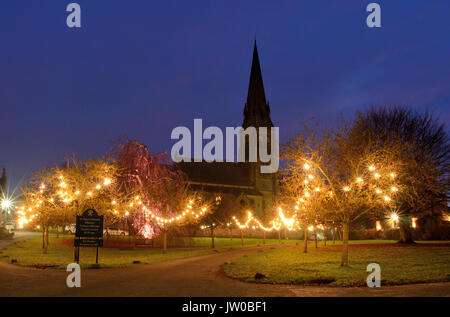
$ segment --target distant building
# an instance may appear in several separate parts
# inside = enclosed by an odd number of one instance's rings
[[[0,195],[1,197],[4,193],[6,196],[6,189],[7,184],[6,171],[4,167],[2,170],[2,176],[0,178]]]
[[[190,188],[197,191],[209,192],[215,195],[217,200],[220,201],[227,199],[234,201],[242,209],[247,209],[251,210],[260,217],[270,214],[273,209],[274,200],[278,192],[278,177],[277,173],[260,173],[260,166],[261,162],[243,162],[239,163],[221,162],[183,162],[178,163],[181,170],[187,174],[189,180]],[[257,46],[255,40],[247,99],[244,110],[244,117],[242,125],[244,129],[248,127],[265,127],[269,128],[274,126],[270,117],[270,108],[266,99],[258,53]],[[267,141],[270,142],[270,136]],[[270,143],[268,147],[270,152]],[[245,146],[248,147],[247,141]]]

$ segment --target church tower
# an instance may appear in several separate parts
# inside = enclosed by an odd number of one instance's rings
[[[256,206],[260,205],[259,212],[259,216],[270,216],[273,207],[273,203],[278,192],[278,177],[277,173],[261,173],[260,170],[261,163],[259,159],[259,145],[260,139],[258,131],[259,127],[266,127],[268,132],[267,139],[267,150],[269,154],[271,150],[271,138],[270,129],[274,126],[270,117],[270,109],[269,104],[266,99],[261,69],[258,53],[257,45],[255,39],[247,99],[244,110],[244,117],[242,127],[245,129],[249,127],[255,127],[258,134],[257,142],[258,146],[257,151],[258,158],[257,162],[251,164],[251,176],[255,189],[259,191],[262,195],[262,199]],[[246,162],[249,157],[249,141],[247,137],[245,140]]]
[[[255,147],[258,143],[262,148],[262,141],[267,142],[267,154],[271,154],[271,143],[270,129],[274,127],[270,115],[270,108],[266,98],[256,40],[254,45],[248,92],[243,115],[244,115],[242,126],[244,129],[253,128],[258,132],[259,128],[266,127],[269,133],[267,140],[260,140],[258,135],[252,135],[252,138],[256,136],[256,140],[249,140],[248,135],[245,141],[239,143],[238,158],[242,158],[241,153],[245,150],[247,156],[243,163],[239,159],[237,163],[231,162],[183,162],[177,163],[180,168],[188,177],[189,186],[191,190],[212,193],[218,202],[227,206],[226,200],[235,208],[245,210],[250,210],[261,220],[266,223],[272,219],[276,209],[274,205],[278,191],[278,173],[261,173],[261,166],[270,164],[260,160],[258,152],[256,162],[249,162],[248,150],[249,144]],[[239,134],[239,142],[241,137]]]
[[[256,41],[255,39],[253,54],[247,98],[244,109],[244,117],[242,127],[245,129],[249,127],[255,127],[258,135],[257,142],[257,163],[260,163],[259,156],[259,145],[260,139],[258,131],[260,127],[267,127],[268,131],[267,140],[267,149],[270,154],[270,129],[273,125],[270,115],[270,108],[265,96],[265,93],[260,64]],[[246,136],[245,143],[245,160],[249,161],[249,138]]]

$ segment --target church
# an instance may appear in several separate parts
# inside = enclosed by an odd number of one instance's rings
[[[191,190],[212,193],[216,198],[216,202],[227,200],[233,204],[239,206],[241,210],[252,210],[253,213],[262,219],[267,215],[272,213],[275,199],[278,193],[278,173],[261,173],[260,169],[261,163],[258,156],[257,162],[249,162],[247,158],[245,162],[181,162],[177,164],[183,172],[188,176],[188,182]],[[263,127],[272,128],[273,124],[270,115],[270,108],[266,99],[261,69],[256,42],[255,40],[250,76],[247,99],[243,113],[244,116],[242,124],[242,128],[255,127],[256,129]],[[267,141],[270,142],[270,136]],[[245,146],[248,147],[248,141]]]

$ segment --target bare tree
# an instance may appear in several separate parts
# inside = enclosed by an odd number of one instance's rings
[[[219,195],[215,193],[202,193],[201,196],[205,198],[205,202],[209,205],[210,211],[206,216],[202,218],[201,222],[203,226],[210,229],[211,243],[211,247],[214,248],[215,247],[214,240],[215,237],[214,232],[215,228],[220,227],[228,227],[229,229],[232,224],[231,220],[234,215],[240,217],[242,213],[242,207],[238,201],[235,195],[222,195],[224,194]]]
[[[449,182],[450,154],[450,145],[448,135],[443,124],[435,117],[427,112],[420,113],[405,107],[392,106],[388,107],[372,108],[364,112],[358,112],[350,132],[354,137],[359,135],[358,142],[371,145],[373,150],[388,149],[396,155],[396,159],[401,162],[399,175],[404,188],[397,200],[400,218],[399,224],[400,230],[400,243],[413,243],[411,224],[412,217],[419,218],[429,217],[440,222],[444,211],[447,207]]]

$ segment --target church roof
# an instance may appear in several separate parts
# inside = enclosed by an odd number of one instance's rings
[[[208,162],[204,161],[202,162],[183,162],[177,163],[180,169],[185,173],[186,173],[190,182],[206,183],[211,184],[218,184],[227,186],[252,186],[251,177],[251,167],[250,163],[214,162]]]
[[[261,192],[253,188],[246,188],[230,187],[226,187],[219,185],[213,185],[207,184],[209,185],[201,184],[191,184],[190,187],[193,190],[199,191],[200,192],[215,193],[232,194],[238,196],[241,194],[256,196],[262,196]]]

